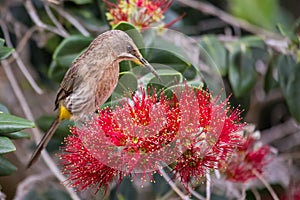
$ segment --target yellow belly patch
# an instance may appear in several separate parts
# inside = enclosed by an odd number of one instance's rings
[[[60,105],[59,110],[59,120],[61,120],[61,121],[66,119],[70,119],[72,116],[72,114],[68,111],[66,107],[62,105]]]

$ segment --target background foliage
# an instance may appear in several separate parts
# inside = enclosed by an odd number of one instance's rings
[[[0,175],[6,177],[0,180],[2,191],[10,200],[26,193],[24,199],[63,199],[70,198],[61,185],[53,177],[45,165],[41,162],[33,169],[25,171],[24,166],[32,149],[33,143],[22,139],[29,138],[29,134],[21,130],[34,127],[33,120],[41,130],[46,130],[54,116],[52,111],[55,91],[71,63],[89,44],[99,33],[110,29],[129,30],[137,45],[145,48],[141,50],[145,58],[151,63],[159,63],[171,66],[168,70],[156,68],[164,81],[175,80],[187,80],[188,83],[195,84],[195,79],[201,72],[181,55],[193,53],[184,51],[164,39],[158,40],[148,35],[140,33],[135,27],[127,23],[123,23],[111,28],[105,18],[106,7],[104,2],[96,0],[41,1],[37,0],[23,2],[12,0],[0,1],[0,37],[6,40],[0,39],[1,79],[0,102],[4,104],[0,108]],[[209,5],[220,12],[211,13],[203,4],[189,4],[192,0],[177,0],[166,13],[164,21],[167,23],[185,13],[184,17],[171,28],[189,36],[197,42],[191,49],[198,45],[207,52],[218,68],[226,87],[226,94],[232,94],[231,103],[244,109],[245,121],[255,124],[262,136],[261,141],[275,147],[278,152],[278,159],[291,164],[280,164],[276,169],[277,174],[269,178],[281,197],[294,191],[300,180],[299,169],[300,130],[298,125],[300,121],[300,25],[299,16],[300,4],[295,0],[264,0],[246,0],[208,1]],[[110,195],[111,199],[137,199],[144,195],[150,199],[167,196],[171,189],[162,178],[157,176],[156,184],[152,184],[146,189],[141,189],[126,179],[119,187],[113,188]],[[119,97],[139,87],[139,81],[147,85],[158,82],[151,75],[138,77],[131,71],[139,69],[133,64],[125,61],[120,68],[120,80],[113,96]],[[68,133],[68,122],[64,122],[47,148],[53,154]],[[32,113],[27,112],[25,103],[16,89],[15,83],[21,91]],[[173,52],[154,49],[158,45],[167,46]],[[39,184],[47,176],[51,187]],[[263,188],[257,188],[263,198],[269,198]],[[28,177],[34,177],[36,181],[30,183],[30,187],[26,188]],[[249,190],[246,199],[255,199],[255,194]],[[211,199],[228,199],[219,193]],[[13,72],[16,83],[12,79],[9,70]],[[84,193],[82,197],[88,198],[92,194]],[[158,89],[163,88],[158,84],[153,84]],[[9,114],[6,105],[14,115]],[[16,150],[15,155],[7,154]],[[146,75],[147,70],[140,73]],[[37,184],[39,189],[33,189]],[[21,116],[29,120],[14,116]],[[206,57],[199,58],[205,61]],[[41,95],[40,88],[44,91]]]

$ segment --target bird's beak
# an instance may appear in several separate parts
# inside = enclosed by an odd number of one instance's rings
[[[162,81],[157,72],[148,62],[147,60],[142,57],[139,58],[137,58],[137,59],[133,61],[138,64],[146,67],[149,71],[155,75],[155,78],[156,76],[161,83]]]

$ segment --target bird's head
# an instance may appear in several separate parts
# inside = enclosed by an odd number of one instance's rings
[[[146,59],[144,59],[137,47],[133,41],[125,32],[117,30],[113,30],[112,32],[113,36],[112,35],[113,40],[111,42],[111,46],[114,52],[117,57],[117,59],[120,63],[120,61],[127,60],[132,61],[139,65],[144,66],[151,72],[161,81],[160,77],[159,76],[155,70],[148,62]]]

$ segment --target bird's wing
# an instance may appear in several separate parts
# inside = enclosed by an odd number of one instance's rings
[[[62,81],[58,90],[55,102],[55,108],[56,110],[59,106],[59,103],[67,97],[72,93],[75,87],[77,82],[80,81],[78,75],[78,71],[79,65],[71,65],[71,66],[67,72],[66,73],[63,80]]]

